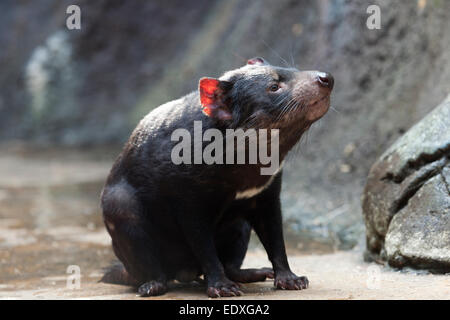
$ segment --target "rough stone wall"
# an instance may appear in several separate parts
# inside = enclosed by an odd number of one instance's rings
[[[450,2],[442,0],[355,0],[205,1],[48,1],[10,1],[0,3],[0,139],[24,139],[39,143],[73,145],[123,142],[141,116],[157,105],[196,89],[198,79],[202,76],[218,76],[225,70],[242,65],[248,57],[263,56],[274,64],[295,65],[302,69],[318,69],[332,72],[337,80],[332,101],[334,109],[312,129],[286,167],[283,201],[289,234],[315,238],[338,247],[351,247],[363,232],[359,197],[370,166],[393,141],[436,106],[448,94],[450,79]],[[65,27],[65,8],[70,4],[79,4],[82,11],[82,30],[69,32]],[[371,3],[381,6],[382,30],[368,30],[365,25],[368,15],[365,10]]]

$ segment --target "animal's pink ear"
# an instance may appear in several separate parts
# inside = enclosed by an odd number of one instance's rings
[[[265,65],[267,64],[265,60],[263,58],[259,57],[255,57],[253,58],[248,60],[247,63],[247,64],[252,65]]]
[[[225,81],[221,81],[213,78],[201,78],[199,82],[200,101],[203,108],[203,113],[208,116],[220,120],[230,120],[232,117],[231,113],[226,103],[225,99],[226,91],[230,88],[230,83]]]

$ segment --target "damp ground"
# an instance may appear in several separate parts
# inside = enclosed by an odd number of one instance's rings
[[[70,148],[60,149],[44,149],[17,144],[0,145],[0,299],[140,299],[130,287],[98,283],[104,269],[115,259],[110,246],[110,239],[103,226],[99,205],[99,196],[105,178],[118,151],[117,147],[108,147],[84,150]],[[319,243],[309,243],[303,246],[309,250],[298,250],[298,243],[288,243],[288,254],[292,269],[299,275],[307,275],[310,281],[310,288],[302,291],[282,291],[273,289],[273,279],[260,283],[243,285],[244,296],[232,299],[291,299],[295,300],[328,299],[346,300],[359,299],[450,299],[450,275],[436,275],[412,270],[398,271],[381,265],[365,263],[362,259],[362,249],[358,247],[350,251],[336,251]],[[205,288],[198,284],[187,284],[171,283],[169,293],[159,297],[145,299],[206,299]],[[269,265],[266,254],[254,238],[244,263],[245,267],[264,267]],[[68,284],[70,266],[77,266],[81,273],[80,288],[71,288]]]

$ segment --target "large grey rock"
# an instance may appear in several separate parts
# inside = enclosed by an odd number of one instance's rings
[[[366,228],[367,249],[366,258],[387,260],[391,266],[400,267],[409,266],[450,272],[450,129],[450,95],[445,101],[392,145],[373,166],[369,174],[362,201]]]

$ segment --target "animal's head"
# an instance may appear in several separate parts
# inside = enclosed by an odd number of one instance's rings
[[[210,78],[202,78],[199,83],[200,99],[204,114],[217,120],[222,121],[233,127],[254,128],[287,128],[294,129],[297,125],[299,130],[307,129],[311,124],[322,117],[328,110],[330,103],[330,97],[334,84],[334,79],[329,73],[314,71],[300,71],[296,69],[279,67],[271,65],[262,58],[258,57],[249,60],[245,66],[238,69],[227,72],[218,79]]]

